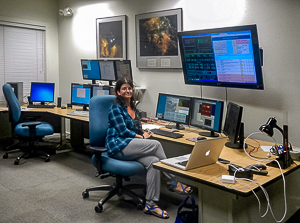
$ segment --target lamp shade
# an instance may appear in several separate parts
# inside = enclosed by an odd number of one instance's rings
[[[270,125],[265,124],[263,125],[259,128],[260,131],[271,137],[272,137],[274,133],[273,128],[273,127],[268,126]]]
[[[274,117],[270,117],[267,122],[267,123],[263,125],[258,129],[262,132],[266,134],[271,137],[272,137],[274,133],[273,128],[276,127],[274,128],[279,128],[280,131],[281,129],[277,126],[276,122],[277,123],[276,119]]]

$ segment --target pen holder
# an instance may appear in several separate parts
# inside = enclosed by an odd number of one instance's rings
[[[279,162],[282,169],[285,169],[291,165],[292,161],[290,154],[290,153],[288,150],[287,152],[280,154],[278,158],[275,159]]]

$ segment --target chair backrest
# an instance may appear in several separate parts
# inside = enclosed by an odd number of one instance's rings
[[[18,123],[21,115],[21,108],[18,100],[10,84],[4,84],[3,87],[3,92],[8,105],[9,113],[9,119],[12,124],[15,125]]]
[[[109,109],[111,106],[115,101],[115,96],[111,95],[104,95],[102,96],[95,96],[90,100],[89,107],[89,131],[90,145],[92,146],[105,147],[105,140],[107,132],[108,126],[108,113]]]

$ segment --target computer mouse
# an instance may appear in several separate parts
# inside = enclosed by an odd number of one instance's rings
[[[169,131],[174,132],[179,132],[179,130],[177,129],[172,129]]]
[[[64,106],[62,106],[61,109],[66,109],[66,107]]]
[[[205,137],[197,137],[197,140],[204,140],[208,138]]]

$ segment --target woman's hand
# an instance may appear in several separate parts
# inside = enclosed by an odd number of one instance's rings
[[[144,129],[143,135],[145,139],[147,139],[151,137],[153,133],[149,130],[151,129],[146,129],[145,131]]]

